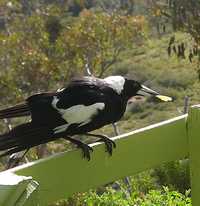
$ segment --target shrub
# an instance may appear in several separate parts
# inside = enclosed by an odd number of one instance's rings
[[[93,191],[87,192],[89,193],[84,193],[80,198],[79,196],[79,201],[74,204],[71,203],[73,202],[64,202],[66,203],[61,205],[64,206],[134,206],[158,206],[156,205],[163,206],[165,205],[170,206],[191,206],[191,198],[189,197],[190,193],[190,190],[186,191],[184,195],[176,191],[171,191],[166,187],[164,187],[160,190],[150,190],[147,194],[135,192],[132,193],[130,198],[127,198],[127,197],[123,191],[116,191],[110,188],[107,189],[102,195],[98,195]]]
[[[155,176],[157,176],[160,185],[166,185],[170,187],[171,189],[176,190],[182,193],[183,193],[190,188],[190,182],[189,165],[188,160],[183,160],[181,161],[176,161],[167,163],[155,169]]]

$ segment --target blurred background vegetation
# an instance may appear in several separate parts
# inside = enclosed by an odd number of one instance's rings
[[[129,103],[127,111],[123,119],[118,124],[119,133],[126,132],[183,114],[185,97],[189,97],[189,104],[199,104],[200,56],[200,0],[109,0],[0,0],[0,93],[1,99],[0,104],[1,108],[18,103],[33,93],[51,90],[56,90],[65,86],[72,77],[87,74],[87,67],[96,77],[104,77],[108,75],[124,75],[134,78],[166,95],[175,97],[175,103],[161,103],[151,99],[132,99]],[[144,206],[157,205],[191,205],[188,160],[182,160],[169,163],[132,177],[128,184],[121,180],[85,193],[77,194],[66,200],[53,204],[63,206],[81,206],[104,205],[115,206],[140,205]],[[60,140],[32,149],[27,155],[26,161],[31,161],[73,147],[65,141]],[[9,126],[14,126],[29,119],[15,119],[9,122],[1,121],[0,126],[1,132],[6,131]],[[113,127],[109,125],[99,130],[110,136],[114,136]],[[7,158],[3,158],[0,163],[1,170],[5,169]],[[85,141],[92,142],[91,138]]]

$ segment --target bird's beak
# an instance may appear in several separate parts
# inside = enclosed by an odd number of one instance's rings
[[[166,96],[162,95],[161,95],[157,92],[143,85],[141,85],[141,89],[138,91],[137,95],[143,96],[147,96],[147,95],[156,97],[157,98],[163,101],[168,102],[173,101],[173,98],[171,97]]]

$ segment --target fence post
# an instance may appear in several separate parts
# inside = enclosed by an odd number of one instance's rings
[[[39,186],[40,185],[29,176],[20,176],[15,174],[11,172],[1,172],[0,175],[0,205],[3,206],[38,206],[37,199],[37,190]]]
[[[190,172],[191,185],[192,197],[192,205],[195,206],[199,206],[200,204],[200,105],[196,105],[191,108],[189,112],[187,128],[188,128],[189,149]]]

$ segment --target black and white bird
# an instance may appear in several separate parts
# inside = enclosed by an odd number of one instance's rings
[[[112,149],[116,146],[114,142],[106,136],[89,133],[92,131],[102,127],[105,125],[116,122],[122,117],[126,109],[127,101],[132,97],[136,95],[152,95],[164,101],[172,101],[172,98],[160,95],[159,93],[146,87],[138,82],[121,76],[110,76],[103,79],[92,77],[88,77],[78,78],[71,81],[66,88],[61,89],[56,92],[41,93],[31,96],[24,102],[17,105],[0,111],[0,119],[27,116],[31,116],[31,121],[17,126],[7,133],[0,135],[0,151],[2,151],[1,156],[9,155],[21,151],[26,150],[32,147],[55,140],[59,138],[63,138],[72,142],[82,149],[84,156],[88,159],[90,159],[90,152],[92,148],[79,140],[73,138],[73,135],[82,135],[95,136],[105,143],[108,153],[112,154]]]

